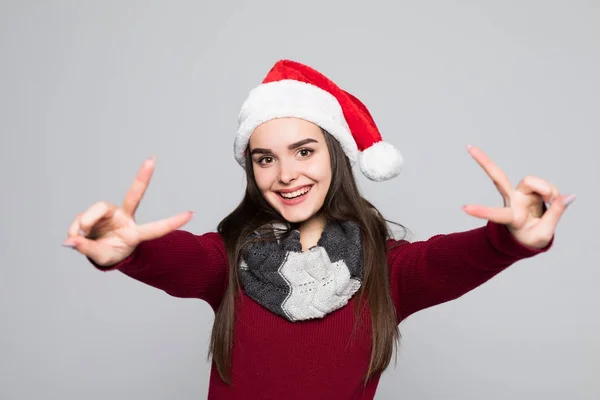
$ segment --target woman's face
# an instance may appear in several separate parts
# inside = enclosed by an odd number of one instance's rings
[[[291,223],[302,223],[312,218],[322,207],[331,183],[331,168],[329,151],[321,128],[310,122],[296,118],[281,118],[269,121],[257,127],[250,137],[249,148],[252,159],[252,166],[257,186],[265,199],[284,219]]]

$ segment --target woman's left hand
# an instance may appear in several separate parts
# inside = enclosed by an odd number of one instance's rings
[[[540,249],[546,247],[552,239],[557,225],[567,206],[575,199],[575,195],[563,196],[556,187],[544,179],[533,176],[526,176],[514,189],[504,172],[490,160],[482,150],[472,146],[467,146],[469,153],[475,159],[491,178],[504,200],[504,207],[490,207],[470,204],[463,206],[463,210],[471,216],[486,219],[490,221],[506,225],[517,241],[526,246]],[[547,209],[545,203],[549,204]]]

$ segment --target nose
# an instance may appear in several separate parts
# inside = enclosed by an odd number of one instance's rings
[[[288,184],[294,181],[298,178],[298,170],[296,164],[291,160],[281,160],[279,164],[280,166],[279,175],[278,180],[283,184]]]

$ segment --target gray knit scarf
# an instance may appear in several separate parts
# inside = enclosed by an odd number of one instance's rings
[[[277,226],[267,234],[255,232],[252,239],[262,239],[258,241],[252,241],[243,252],[240,267],[240,279],[242,287],[247,295],[272,312],[291,321],[296,321],[320,318],[346,305],[348,301],[360,288],[362,276],[362,242],[359,226],[353,222],[328,222],[317,245],[303,252],[298,230],[291,230],[287,236],[276,232]]]

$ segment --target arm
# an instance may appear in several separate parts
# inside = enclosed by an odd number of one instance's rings
[[[215,311],[218,306],[226,287],[228,270],[228,266],[224,244],[219,234],[211,232],[198,236],[183,230],[175,230],[161,237],[151,240],[141,242],[130,256],[115,265],[108,267],[103,267],[88,259],[96,268],[103,271],[118,270],[136,280],[164,291],[173,297],[188,298],[197,298],[207,301]]]
[[[517,261],[546,251],[551,247],[552,242],[540,250],[525,246],[516,241],[505,225],[489,222],[485,226],[467,231],[433,236],[429,240],[410,243],[403,241],[389,241],[390,249],[388,253],[392,294],[397,312],[399,322],[416,312],[460,297],[484,283]]]
[[[399,321],[420,310],[458,298],[487,281],[517,261],[547,251],[552,245],[557,224],[569,204],[575,199],[574,195],[561,195],[557,188],[546,180],[528,175],[513,189],[507,176],[478,148],[468,145],[468,151],[492,180],[505,201],[503,207],[488,207],[472,204],[463,206],[463,210],[469,215],[487,220],[486,225],[480,228],[451,234],[433,236],[429,240],[413,243],[389,241],[388,254],[391,289]],[[551,204],[546,208],[545,203]]]

